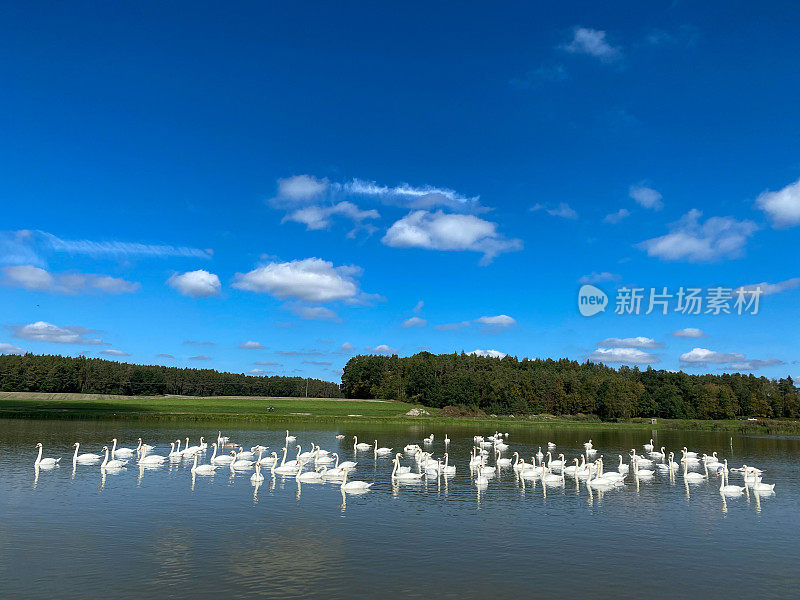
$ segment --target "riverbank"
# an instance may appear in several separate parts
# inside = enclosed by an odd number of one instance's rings
[[[118,396],[108,395],[19,392],[0,392],[0,418],[51,419],[107,419],[111,420],[140,419],[160,421],[200,421],[265,423],[372,423],[401,424],[424,423],[430,426],[508,428],[559,425],[597,429],[641,429],[727,431],[758,435],[800,435],[800,421],[767,419],[755,421],[658,419],[654,426],[649,419],[634,419],[618,422],[604,422],[593,416],[557,416],[547,415],[459,417],[440,416],[437,409],[389,400],[361,400],[318,398],[291,398],[227,396],[213,397],[163,396]],[[416,408],[429,413],[413,416],[406,414]]]

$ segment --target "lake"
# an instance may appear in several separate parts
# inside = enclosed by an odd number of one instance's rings
[[[292,477],[270,476],[258,487],[251,484],[252,469],[232,476],[227,466],[211,477],[191,477],[189,460],[142,471],[133,464],[103,477],[98,465],[72,465],[72,443],[81,441],[81,452],[97,452],[115,436],[123,446],[134,447],[139,436],[156,447],[153,453],[167,455],[170,440],[189,436],[195,445],[202,434],[210,444],[219,431],[247,448],[260,443],[277,452],[284,445],[286,431],[239,424],[0,420],[0,598],[7,599],[116,598],[371,598],[578,597],[717,598],[728,597],[796,598],[800,576],[800,438],[747,437],[721,432],[620,430],[561,426],[508,428],[506,458],[517,450],[527,460],[550,440],[571,461],[590,437],[609,470],[633,447],[640,453],[651,437],[679,455],[682,445],[701,454],[716,451],[735,468],[745,463],[763,469],[764,482],[776,483],[775,494],[722,498],[718,478],[686,485],[680,471],[672,479],[657,472],[651,480],[638,482],[629,474],[623,487],[590,493],[584,481],[544,487],[540,481],[521,481],[512,468],[505,468],[484,487],[477,486],[468,466],[474,435],[491,435],[494,431],[460,424],[446,427],[357,425],[291,428],[301,447],[313,442],[358,464],[349,478],[375,483],[366,494],[343,496],[338,483],[300,484]],[[392,485],[391,456],[375,458],[372,452],[354,452],[352,436],[400,451],[433,432],[435,443],[425,448],[441,457],[445,433],[450,436],[449,453],[457,475]],[[62,456],[59,467],[34,473],[37,441],[43,443],[45,456]],[[743,485],[742,476],[731,472],[730,484]]]

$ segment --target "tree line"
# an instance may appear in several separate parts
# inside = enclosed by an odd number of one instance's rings
[[[695,375],[679,372],[623,366],[617,369],[590,362],[581,363],[565,359],[518,359],[509,355],[501,359],[464,354],[434,354],[423,352],[408,357],[367,355],[353,356],[346,365],[342,377],[342,390],[346,398],[378,398],[408,401],[432,407],[465,406],[496,414],[591,414],[607,420],[641,417],[728,419],[746,416],[800,418],[800,392],[790,377],[777,380],[746,374]]]
[[[95,358],[26,354],[22,355],[0,355],[0,390],[59,393],[69,392],[130,395],[165,395],[215,396],[228,395],[246,396],[325,397],[343,397],[338,384],[322,380],[281,376],[251,376],[214,370],[131,364]]]

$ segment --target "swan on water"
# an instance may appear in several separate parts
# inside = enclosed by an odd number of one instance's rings
[[[111,458],[115,459],[118,454],[122,458],[131,458],[136,450],[130,448],[124,447],[117,447],[118,439],[113,437],[112,442]]]
[[[196,452],[194,455],[194,462],[192,467],[191,472],[195,474],[205,476],[214,474],[218,466],[210,464],[204,464],[198,465],[198,455]]]
[[[33,466],[46,469],[54,467],[60,462],[61,458],[42,458],[43,449],[43,445],[41,443],[37,443],[36,447],[38,450],[38,455]]]
[[[357,436],[353,436],[354,444],[354,448],[357,450],[369,450],[372,446],[369,444],[363,442],[359,443],[358,440]]]
[[[109,450],[107,446],[103,446],[102,451],[105,453],[103,461],[100,466],[101,470],[119,470],[124,468],[127,463],[127,461],[116,460],[116,459],[109,460]]]
[[[79,454],[80,443],[76,441],[73,445],[75,449],[73,457],[73,464],[79,463],[80,464],[92,464],[100,461],[103,457],[98,454],[89,453]]]

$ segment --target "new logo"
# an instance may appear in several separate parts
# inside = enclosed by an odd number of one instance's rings
[[[594,286],[589,284],[581,286],[578,295],[578,308],[582,316],[588,317],[606,310],[608,303],[608,298],[605,292]]]

